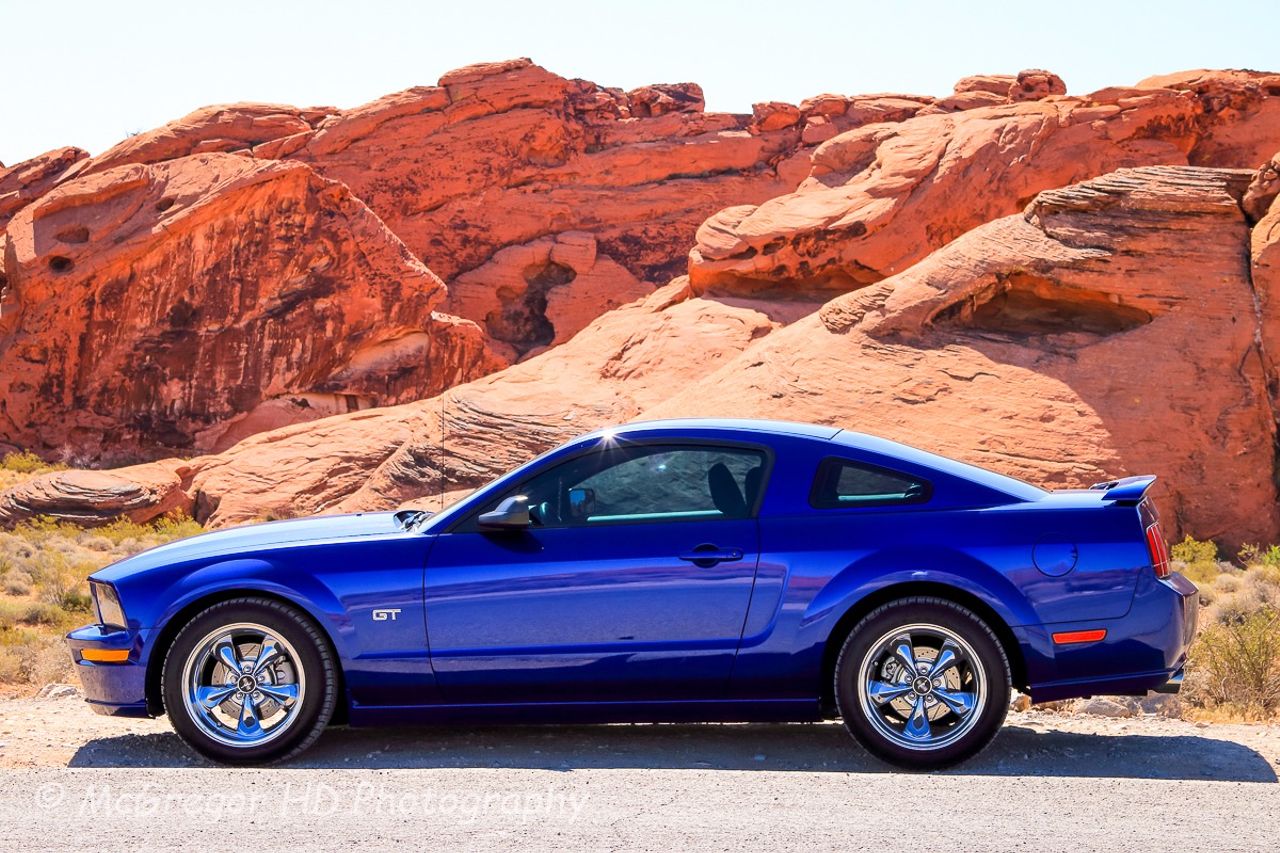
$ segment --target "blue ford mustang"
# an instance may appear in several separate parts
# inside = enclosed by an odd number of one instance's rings
[[[945,766],[976,754],[997,734],[1015,686],[1037,700],[1177,689],[1196,617],[1196,587],[1171,569],[1147,490],[1154,477],[1131,477],[1084,490],[1050,491],[892,442],[835,428],[762,421],[690,420],[641,423],[589,434],[547,453],[435,516],[417,511],[309,518],[223,530],[166,545],[113,564],[90,577],[99,620],[68,635],[89,702],[102,714],[168,715],[178,734],[202,754],[226,763],[256,763],[295,755],[329,724],[639,721],[810,721],[839,716],[863,747],[887,761],[914,768]]]

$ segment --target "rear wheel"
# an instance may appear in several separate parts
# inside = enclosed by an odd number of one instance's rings
[[[277,601],[258,598],[242,598],[216,604],[197,615],[178,633],[164,661],[162,679],[165,706],[175,731],[194,749],[217,762],[236,764],[264,763],[290,757],[313,743],[330,719],[336,703],[336,666],[326,641],[306,615]]]
[[[930,769],[951,765],[974,756],[989,744],[1005,719],[1011,691],[1009,666],[1004,651],[989,627],[971,611],[945,599],[918,597],[885,604],[865,617],[846,638],[835,668],[835,697],[846,728],[869,752],[886,761],[910,769]]]

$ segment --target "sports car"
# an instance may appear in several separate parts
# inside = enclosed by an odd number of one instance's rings
[[[312,517],[214,531],[131,556],[90,576],[97,621],[67,636],[89,703],[104,715],[168,716],[176,732],[198,752],[219,762],[250,765],[299,754],[330,724],[456,724],[648,721],[815,721],[838,718],[870,754],[915,770],[945,766],[974,756],[998,734],[1016,687],[1037,702],[1101,694],[1135,695],[1177,689],[1196,622],[1197,588],[1172,569],[1149,489],[1155,477],[1127,477],[1084,489],[1049,490],[897,443],[835,427],[748,420],[674,420],[637,423],[590,433],[550,451],[436,514],[415,510]]]

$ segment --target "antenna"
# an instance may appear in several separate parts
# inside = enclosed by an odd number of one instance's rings
[[[437,461],[437,466],[439,481],[439,505],[437,512],[444,510],[446,449],[446,400],[447,388],[440,393],[440,424],[439,457]]]

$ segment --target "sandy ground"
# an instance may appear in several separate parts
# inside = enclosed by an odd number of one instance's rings
[[[0,849],[170,849],[177,846],[241,845],[260,850],[445,846],[472,849],[577,845],[608,849],[765,848],[916,850],[945,846],[965,850],[1272,849],[1280,803],[1280,727],[1190,723],[1151,716],[1123,719],[1014,712],[996,742],[977,760],[941,774],[895,772],[862,753],[837,724],[559,727],[381,730],[333,729],[298,761],[257,771],[216,768],[196,758],[171,733],[165,720],[131,721],[97,717],[77,698],[0,700]]]

